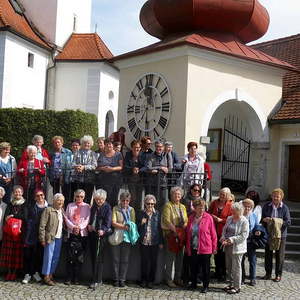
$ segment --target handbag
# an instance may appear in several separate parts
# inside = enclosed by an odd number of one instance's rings
[[[5,223],[3,230],[6,234],[12,237],[16,238],[21,235],[22,220],[11,217]]]
[[[170,233],[167,237],[167,241],[168,249],[169,251],[177,254],[182,250],[185,244],[186,236],[184,228],[176,227],[176,231],[177,235],[175,237],[174,233]]]
[[[118,245],[122,243],[124,239],[124,230],[120,229],[114,229],[114,231],[108,238],[109,243],[113,246],[114,246]]]

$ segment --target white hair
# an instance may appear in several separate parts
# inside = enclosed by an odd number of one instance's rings
[[[106,191],[102,189],[99,189],[95,191],[93,195],[93,199],[98,198],[105,200],[106,200],[107,196],[107,192]]]
[[[60,199],[61,197],[64,201],[65,199],[64,195],[60,193],[56,193],[53,197],[53,202],[54,202]]]
[[[151,194],[147,194],[144,199],[144,203],[145,203],[149,200],[153,200],[153,201],[156,205],[156,200],[155,196]]]
[[[43,136],[39,135],[34,135],[33,140],[32,138],[32,143],[34,143],[40,140],[42,140],[42,143],[44,141]]]
[[[122,192],[120,195],[119,200],[119,204],[122,200],[126,199],[130,199],[131,201],[131,193],[126,191],[127,192]]]
[[[33,145],[29,145],[29,147],[28,145],[26,149],[27,153],[31,152],[35,151],[33,152],[37,152],[37,147]]]
[[[89,142],[91,146],[91,148],[94,144],[94,141],[92,136],[88,135],[84,135],[80,140],[81,147],[85,142]]]
[[[85,191],[82,189],[77,189],[74,193],[74,202],[75,200],[76,195],[83,193],[85,197]]]
[[[180,192],[182,197],[183,197],[184,193],[183,189],[179,186],[175,186],[171,188],[170,193],[171,197],[175,192],[179,191]]]
[[[2,197],[4,197],[6,192],[5,193],[5,189],[4,188],[0,186],[0,195],[2,192]]]
[[[222,193],[228,194],[226,195],[229,196],[231,195],[231,190],[227,187],[223,187],[225,188],[220,189],[219,194]]]
[[[237,202],[236,202],[232,204],[231,208],[236,211],[239,212],[240,215],[243,215],[244,211],[244,207],[241,203]]]

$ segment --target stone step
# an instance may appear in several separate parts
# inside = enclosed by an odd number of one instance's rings
[[[299,242],[300,240],[300,234],[294,233],[288,233],[287,237],[287,241],[290,242]]]
[[[292,233],[296,234],[300,234],[300,225],[293,225],[289,227],[288,230],[288,234]]]
[[[285,253],[285,258],[300,260],[300,251],[290,250],[286,250]],[[257,251],[256,252],[258,257],[264,257],[264,253],[265,253],[264,249],[257,249]]]
[[[292,217],[291,220],[292,226],[300,226],[300,218],[296,218]]]
[[[299,251],[300,253],[300,242],[286,242],[286,250],[289,251]]]
[[[300,218],[300,210],[296,209],[292,209],[291,211],[290,209],[290,214],[292,218]]]

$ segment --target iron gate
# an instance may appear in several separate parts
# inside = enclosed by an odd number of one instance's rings
[[[227,116],[224,121],[224,136],[222,154],[222,164],[221,183],[222,187],[229,187],[232,191],[244,193],[248,186],[249,163],[250,153],[250,139],[247,132],[247,126],[240,120],[235,116]]]

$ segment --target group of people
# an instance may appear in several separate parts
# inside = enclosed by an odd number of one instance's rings
[[[188,153],[180,160],[173,148],[172,142],[156,141],[154,152],[151,148],[152,142],[150,137],[144,137],[139,141],[135,140],[131,142],[131,149],[123,155],[122,148],[122,143],[112,139],[121,135],[114,134],[111,139],[98,138],[97,141],[98,149],[93,151],[94,141],[91,136],[86,135],[79,140],[75,139],[71,141],[71,150],[64,147],[64,139],[60,136],[53,136],[52,145],[50,152],[43,147],[44,140],[42,136],[34,135],[31,145],[27,146],[17,164],[15,158],[10,154],[11,146],[8,142],[0,142],[0,184],[6,191],[4,202],[9,203],[13,185],[20,184],[23,188],[25,197],[29,206],[34,205],[34,190],[39,189],[46,190],[48,180],[53,188],[53,194],[60,192],[65,196],[65,208],[72,200],[74,191],[78,189],[84,189],[86,193],[86,203],[91,200],[94,189],[103,189],[107,192],[109,204],[113,207],[117,204],[119,192],[122,185],[126,185],[132,196],[132,206],[136,209],[140,209],[142,205],[141,201],[142,193],[156,195],[159,210],[166,203],[171,186],[178,184],[186,186],[194,182],[198,182],[203,184],[212,178],[209,166],[205,161],[204,154],[200,155],[197,153],[198,143],[192,142],[187,145]]]
[[[288,207],[283,203],[284,193],[279,188],[272,191],[271,201],[261,207],[259,194],[253,187],[248,188],[245,199],[237,203],[229,188],[221,188],[218,199],[209,203],[203,199],[203,186],[204,160],[197,152],[198,144],[193,142],[188,144],[188,153],[181,162],[173,152],[171,143],[155,142],[155,151],[151,151],[151,140],[147,137],[131,143],[131,149],[124,157],[114,146],[112,140],[98,139],[98,151],[92,151],[93,140],[89,135],[72,142],[72,151],[63,147],[63,137],[53,136],[53,152],[48,153],[42,146],[42,137],[34,136],[33,145],[28,146],[18,165],[10,153],[10,144],[0,142],[0,238],[1,242],[0,267],[7,269],[5,280],[15,280],[19,271],[24,271],[24,285],[31,280],[41,281],[50,286],[55,285],[54,274],[61,257],[62,242],[66,239],[66,249],[64,257],[66,261],[66,272],[65,285],[78,284],[82,267],[90,256],[92,266],[90,288],[95,289],[102,284],[104,262],[108,259],[105,254],[110,253],[112,257],[111,277],[114,286],[125,287],[132,246],[138,245],[141,261],[141,287],[153,288],[156,276],[160,249],[165,252],[164,268],[166,283],[170,288],[181,287],[196,289],[200,279],[202,283],[201,292],[206,293],[209,289],[211,269],[211,256],[214,255],[216,279],[221,282],[230,281],[224,289],[229,295],[238,293],[246,279],[245,260],[249,261],[249,285],[256,286],[256,249],[265,248],[265,280],[271,279],[273,255],[275,250],[276,265],[274,281],[279,282],[282,276],[287,230],[291,222]],[[46,200],[44,179],[47,170],[53,190],[52,206]],[[120,193],[120,171],[128,175],[128,191]],[[180,176],[174,177],[170,170],[177,169],[183,171]],[[14,185],[14,175],[20,174],[19,185]],[[166,183],[169,174],[173,186],[169,187]]]

